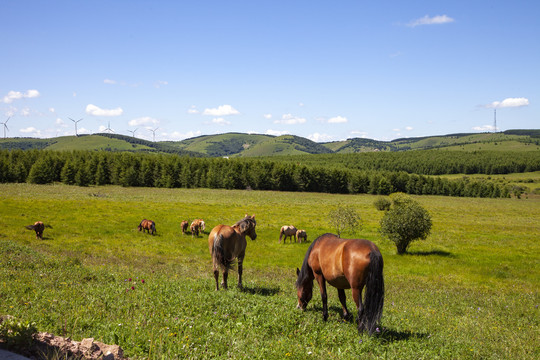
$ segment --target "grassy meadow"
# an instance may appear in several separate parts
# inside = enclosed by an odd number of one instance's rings
[[[77,340],[90,337],[109,344],[118,343],[130,359],[222,358],[243,359],[536,359],[540,357],[539,309],[540,261],[540,199],[493,199],[423,196],[414,198],[432,215],[433,229],[427,240],[412,243],[408,255],[398,256],[394,245],[380,237],[378,230],[382,214],[372,206],[377,196],[194,189],[123,188],[114,186],[85,188],[61,185],[0,184],[0,315],[9,314],[20,320],[35,322],[38,329]],[[344,237],[361,237],[375,242],[383,253],[386,293],[381,332],[371,337],[357,332],[355,323],[340,318],[341,309],[335,288],[328,286],[329,320],[323,323],[321,298],[315,285],[313,298],[305,312],[296,310],[295,269],[300,266],[309,244],[278,244],[279,227],[290,223],[307,230],[309,243],[322,233],[334,231],[328,226],[327,213],[338,204],[355,206],[363,220],[363,228],[354,234],[345,232]],[[236,272],[229,274],[229,291],[215,291],[206,236],[213,226],[222,223],[231,225],[246,214],[256,214],[258,238],[254,241],[249,240],[244,266],[244,291],[236,289]],[[180,234],[180,220],[202,218],[207,222],[206,234],[197,238]],[[136,227],[144,217],[156,221],[157,236],[139,233]],[[39,220],[53,227],[45,229],[44,240],[36,240],[34,232],[23,227]],[[347,290],[348,306],[356,314],[351,295]]]

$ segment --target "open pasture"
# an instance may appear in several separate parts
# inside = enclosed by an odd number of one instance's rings
[[[61,185],[0,184],[0,313],[36,323],[39,330],[79,340],[88,337],[110,344],[120,344],[129,358],[168,359],[180,358],[329,359],[385,358],[396,359],[535,359],[540,357],[539,309],[540,261],[540,199],[482,199],[427,196],[415,197],[431,214],[433,221],[432,233],[427,240],[412,243],[409,255],[398,256],[392,243],[381,239],[377,229],[382,214],[372,206],[375,196],[195,189],[124,188],[112,186],[83,188]],[[296,309],[295,269],[300,266],[308,246],[318,235],[334,231],[328,226],[327,213],[338,204],[355,206],[363,220],[363,228],[356,234],[345,233],[344,237],[366,238],[376,243],[383,254],[386,295],[380,332],[374,336],[359,335],[355,323],[340,318],[341,309],[335,288],[328,286],[329,320],[323,323],[321,301],[316,286],[313,297],[305,312]],[[244,291],[236,289],[236,272],[229,275],[230,290],[215,292],[206,236],[212,227],[221,223],[232,225],[246,213],[256,215],[258,240],[248,242],[244,266]],[[294,225],[307,231],[309,243],[278,244],[281,225]],[[181,234],[180,221],[203,218],[207,225],[205,234],[197,238]],[[143,217],[155,221],[157,233],[154,237],[136,230]],[[36,240],[35,233],[24,228],[38,220],[53,227],[45,229],[43,240]],[[346,291],[349,310],[356,314],[350,291]]]

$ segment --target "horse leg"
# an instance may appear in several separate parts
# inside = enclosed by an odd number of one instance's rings
[[[326,282],[323,275],[315,275],[316,279],[319,285],[322,303],[323,303],[323,320],[327,322],[328,316],[327,299]]]
[[[243,258],[239,258],[238,261],[238,288],[241,289],[243,288],[242,282],[243,264]]]
[[[220,290],[219,289],[219,270],[215,268],[214,267],[214,272],[213,270],[215,281],[216,291]]]
[[[225,269],[223,272],[223,280],[221,286],[222,284],[223,289],[227,290],[228,288],[227,284],[228,276],[228,269]]]
[[[338,295],[340,302],[342,306],[343,312],[343,317],[346,319],[348,319],[350,315],[346,305],[346,297],[345,290],[343,289],[338,289]]]
[[[365,328],[365,325],[363,321],[363,313],[364,311],[362,303],[362,289],[353,287],[352,290],[352,295],[358,311],[357,316],[358,331],[362,333]]]

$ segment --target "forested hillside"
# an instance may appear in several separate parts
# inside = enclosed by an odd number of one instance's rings
[[[27,182],[41,184],[57,182],[82,186],[112,184],[126,186],[164,187],[245,189],[313,192],[387,194],[398,191],[413,194],[430,194],[452,196],[491,197],[508,197],[513,189],[501,183],[484,179],[476,180],[465,177],[451,180],[427,175],[435,173],[448,174],[463,168],[472,173],[484,171],[491,165],[490,171],[540,171],[540,160],[529,153],[514,153],[510,156],[498,157],[499,153],[472,154],[468,156],[456,156],[450,152],[417,151],[413,157],[406,152],[393,154],[387,153],[368,154],[332,155],[254,159],[198,158],[165,154],[95,151],[42,151],[0,150],[0,182]]]
[[[181,155],[220,157],[251,157],[318,154],[336,153],[341,154],[373,152],[393,152],[413,150],[439,149],[472,151],[479,150],[495,150],[500,152],[515,151],[540,152],[540,130],[509,130],[504,132],[496,133],[453,134],[447,135],[397,139],[392,141],[382,141],[360,138],[353,138],[336,142],[318,143],[303,137],[292,135],[275,136],[260,134],[229,133],[212,135],[205,135],[179,141],[150,141],[131,136],[103,133],[91,135],[67,136],[46,139],[24,138],[14,138],[0,139],[0,149],[20,149],[25,150],[36,149],[59,150],[92,150],[170,153]]]

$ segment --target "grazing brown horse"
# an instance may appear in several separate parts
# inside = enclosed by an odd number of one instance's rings
[[[301,243],[302,242],[301,239],[304,239],[304,241],[307,241],[307,234],[305,230],[299,230],[301,229],[297,230],[296,235],[297,241]]]
[[[257,236],[255,229],[256,225],[255,215],[250,216],[246,215],[244,218],[232,226],[220,225],[214,227],[210,233],[208,240],[209,249],[212,257],[214,278],[215,278],[216,290],[219,290],[218,279],[219,281],[219,270],[221,269],[223,276],[222,287],[227,290],[227,284],[228,272],[232,267],[233,262],[236,257],[238,264],[238,287],[242,289],[242,283],[243,261],[247,244],[246,235],[255,240]]]
[[[286,241],[287,237],[289,237],[292,242],[293,237],[295,242],[296,242],[296,236],[297,228],[291,225],[292,226],[282,226],[280,230],[279,243],[281,243],[282,237],[283,236],[285,236],[283,240],[284,244]]]
[[[25,227],[30,230],[34,230],[36,234],[36,239],[43,239],[43,234],[45,226],[43,222],[39,221],[38,221],[33,224],[34,225],[29,225]],[[49,227],[51,226],[46,226]]]
[[[189,225],[189,222],[186,220],[185,220],[183,221],[182,221],[180,225],[182,230],[182,232],[184,235],[187,230]]]
[[[145,219],[143,219],[140,224],[139,223],[138,230],[141,231],[142,229],[143,233],[146,229],[146,232],[153,235],[157,232],[154,221]]]
[[[297,269],[297,279],[296,283],[298,299],[298,308],[305,309],[312,296],[313,280],[316,279],[319,285],[323,306],[323,318],[326,322],[328,317],[327,302],[326,282],[338,289],[338,294],[343,310],[343,316],[347,318],[350,314],[346,306],[346,298],[344,289],[352,288],[352,295],[358,311],[357,319],[359,332],[367,330],[370,335],[375,331],[382,314],[384,299],[383,259],[379,250],[375,244],[367,240],[361,239],[342,239],[332,234],[324,234],[317,238],[308,249],[303,262],[301,270]],[[364,300],[362,302],[362,293],[364,286],[366,290]]]

